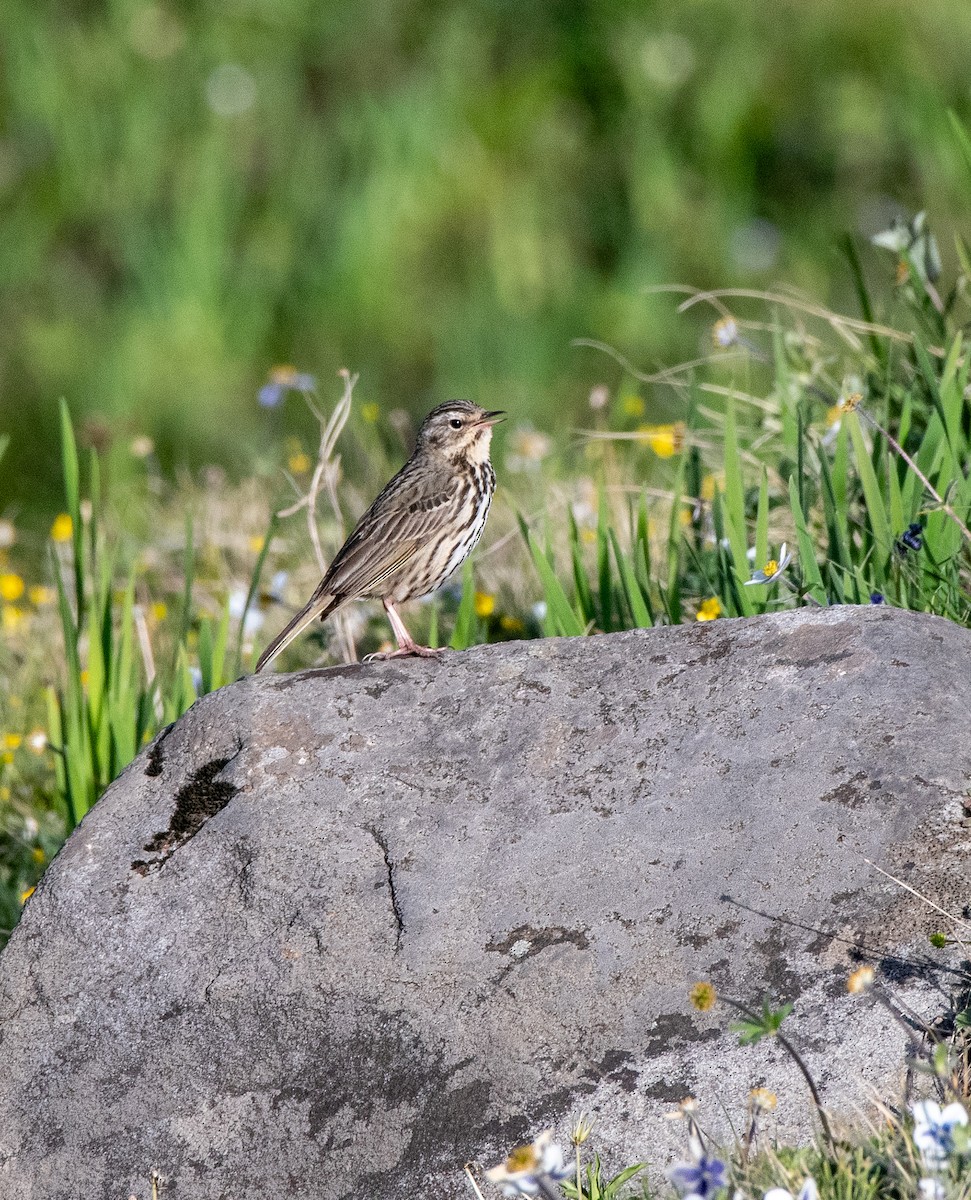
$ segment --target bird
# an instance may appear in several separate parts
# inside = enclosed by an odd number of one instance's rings
[[[422,422],[411,457],[375,499],[336,554],[311,598],[262,653],[254,670],[259,673],[289,645],[313,620],[324,620],[345,602],[365,598],[381,598],[397,642],[397,650],[367,656],[370,661],[409,655],[436,656],[442,651],[416,644],[397,611],[397,605],[435,591],[464,562],[482,535],[496,486],[496,476],[489,457],[493,427],[505,418],[504,410],[486,410],[466,400],[450,400],[432,409]]]

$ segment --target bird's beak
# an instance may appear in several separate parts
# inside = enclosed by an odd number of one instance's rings
[[[506,414],[504,410],[487,411],[482,418],[475,424],[478,426],[493,426],[505,420]]]

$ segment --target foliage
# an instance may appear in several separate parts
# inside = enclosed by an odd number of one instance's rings
[[[966,62],[971,10],[950,0],[881,0],[878,6],[783,0],[779,20],[767,21],[760,0],[717,0],[665,5],[608,0],[556,5],[473,0],[447,5],[415,0],[376,10],[363,0],[328,6],[300,0],[214,4],[113,0],[89,5],[10,0],[3,15],[4,86],[0,92],[0,191],[5,235],[0,256],[1,427],[16,434],[1,497],[43,505],[56,488],[57,395],[69,398],[82,443],[107,452],[111,480],[135,467],[125,450],[132,436],[151,435],[165,464],[217,462],[242,475],[262,448],[263,427],[241,398],[255,392],[269,363],[297,360],[323,377],[352,362],[385,414],[402,403],[414,414],[452,393],[516,411],[546,429],[577,420],[603,365],[596,355],[568,347],[573,336],[597,337],[653,363],[693,354],[701,328],[642,294],[645,286],[684,278],[704,288],[730,280],[751,287],[781,277],[844,308],[852,275],[832,270],[831,246],[847,228],[874,234],[897,206],[927,206],[942,227],[959,219],[965,201],[961,161],[943,110],[971,115]],[[651,421],[671,417],[666,394],[651,397]]]

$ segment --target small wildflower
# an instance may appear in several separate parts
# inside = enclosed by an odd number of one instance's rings
[[[56,593],[53,588],[42,585],[32,585],[28,591],[28,598],[31,604],[37,607],[44,607],[53,603],[56,598]]]
[[[696,621],[705,622],[715,620],[722,614],[722,607],[720,601],[717,597],[712,597],[703,601],[699,607],[696,616]]]
[[[26,590],[24,580],[17,574],[7,572],[0,574],[0,599],[12,603],[20,599]]]
[[[955,1102],[942,1109],[936,1101],[920,1101],[911,1106],[914,1122],[913,1138],[925,1165],[932,1170],[938,1170],[946,1166],[949,1158],[955,1147],[955,1127],[968,1125],[968,1114],[962,1105]]]
[[[854,411],[858,408],[863,399],[862,393],[858,392],[852,392],[841,399],[839,403],[836,407],[841,415]]]
[[[684,423],[678,422],[673,424],[655,425],[643,425],[638,428],[637,432],[642,435],[642,439],[659,458],[669,458],[680,452],[684,445],[686,429]]]
[[[875,972],[873,966],[863,965],[856,970],[847,978],[847,990],[854,995],[867,991],[872,987],[875,980]]]
[[[265,538],[258,535],[253,535],[248,538],[248,548],[251,554],[257,555],[262,551],[265,543]]]
[[[26,744],[29,749],[36,754],[42,754],[48,745],[48,739],[45,730],[40,728],[36,728],[27,735]]]
[[[301,451],[291,455],[288,460],[288,468],[293,474],[298,475],[306,474],[311,470],[312,462],[308,454]]]
[[[525,633],[525,626],[522,620],[511,615],[505,614],[500,617],[499,624],[502,631],[511,634],[521,634]]]
[[[570,1141],[575,1146],[579,1146],[587,1141],[592,1131],[595,1119],[582,1112],[577,1119],[570,1133]]]
[[[932,1177],[923,1177],[918,1182],[918,1194],[921,1200],[945,1200],[946,1196],[946,1191],[943,1185],[939,1179]]]
[[[19,748],[23,740],[21,734],[9,733],[3,736],[3,744],[5,749],[10,750],[15,750]]]
[[[923,548],[923,526],[918,522],[912,522],[896,542],[896,549],[901,556],[905,556],[908,550],[919,551]]]
[[[546,601],[541,600],[534,603],[531,608],[531,615],[534,620],[541,623],[546,619],[548,610]]]
[[[161,601],[157,601],[152,603],[150,610],[150,615],[153,621],[158,622],[164,621],[168,615],[168,611],[166,603]]]
[[[310,392],[316,389],[316,378],[309,374],[298,372],[296,368],[290,365],[281,365],[272,368],[268,375],[268,382],[259,390],[258,399],[260,406],[271,408],[278,407],[283,401],[288,390]]]
[[[766,1111],[773,1111],[777,1105],[777,1095],[769,1089],[759,1087],[755,1088],[750,1091],[750,1099],[754,1107]]]
[[[43,848],[39,846],[35,846],[32,851],[32,859],[36,865],[41,866],[46,862],[46,854]]]
[[[0,519],[0,550],[5,550],[10,548],[16,543],[16,530],[14,525],[9,519]]]
[[[474,599],[474,605],[476,616],[482,619],[488,618],[494,613],[496,605],[496,600],[494,595],[476,591]]]
[[[764,1195],[763,1200],[818,1200],[818,1189],[814,1179],[810,1176],[804,1182],[799,1192],[795,1197],[785,1188],[771,1188]]]
[[[571,1172],[571,1168],[565,1165],[562,1150],[552,1142],[552,1132],[548,1130],[540,1134],[532,1143],[516,1148],[504,1162],[486,1171],[486,1178],[491,1182],[501,1184],[505,1196],[534,1195],[540,1191],[541,1185],[565,1179]]]
[[[948,943],[947,936],[942,932],[934,932],[929,937],[930,944],[939,950],[947,947]]]
[[[609,390],[605,385],[597,385],[591,389],[588,399],[589,406],[592,411],[600,411],[606,408],[609,402],[610,395]]]
[[[918,212],[909,222],[897,217],[889,229],[882,231],[871,238],[871,243],[899,255],[897,283],[905,283],[909,279],[911,266],[924,284],[933,284],[940,276],[942,268],[941,258],[936,239],[927,224],[926,212]]]
[[[700,490],[700,499],[710,503],[714,498],[716,491],[724,490],[724,479],[710,473],[703,477]]]
[[[147,436],[137,436],[130,442],[129,449],[132,456],[138,459],[145,459],[151,456],[154,451],[154,444],[151,438]]]
[[[710,1157],[702,1151],[693,1163],[679,1163],[668,1169],[667,1177],[683,1196],[704,1200],[727,1186],[727,1170],[725,1164],[719,1159]]]
[[[0,622],[4,631],[12,633],[16,632],[23,623],[25,616],[24,610],[20,607],[15,605],[7,604],[2,607],[2,616],[0,616]]]
[[[713,984],[707,981],[700,981],[693,986],[689,993],[689,1001],[697,1011],[704,1012],[710,1011],[715,1005],[717,998],[716,990]]]
[[[36,890],[36,886],[33,886],[20,893],[20,902],[21,906],[25,905],[26,903]]]
[[[870,593],[869,601],[871,605],[881,605],[885,603],[885,598],[882,593],[875,591]]]
[[[73,524],[71,516],[66,513],[62,513],[57,516],[52,524],[50,532],[50,536],[52,540],[59,543],[63,543],[71,540],[73,532]]]
[[[645,410],[645,403],[642,397],[635,394],[630,394],[623,397],[622,402],[622,409],[625,416],[630,417],[639,417],[643,415]]]
[[[725,317],[716,322],[712,328],[712,342],[717,349],[727,349],[737,344],[739,340],[739,333],[736,321],[731,317]]]
[[[376,403],[370,402],[361,406],[361,415],[364,421],[370,424],[376,424],[380,415],[380,406]]]
[[[520,426],[512,432],[508,444],[509,450],[505,461],[507,470],[517,473],[537,470],[551,451],[552,443],[548,436],[528,426]]]
[[[844,410],[841,404],[837,404],[828,408],[826,414],[826,426],[831,429],[839,427]]]
[[[248,592],[245,587],[237,586],[232,589],[229,596],[229,612],[232,619],[237,621],[242,620]],[[244,638],[248,638],[258,631],[262,627],[265,618],[263,613],[258,605],[252,604],[246,612],[243,633]]]
[[[782,576],[792,559],[792,555],[787,548],[787,544],[783,543],[780,549],[780,556],[778,560],[771,559],[760,569],[754,572],[749,580],[743,582],[745,586],[758,585],[767,585],[772,583]]]

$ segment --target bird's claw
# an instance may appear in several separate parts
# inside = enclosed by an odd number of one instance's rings
[[[419,657],[437,660],[445,653],[446,648],[433,648],[414,644],[391,651],[375,652],[367,655],[362,659],[363,663],[381,662],[404,657]]]

